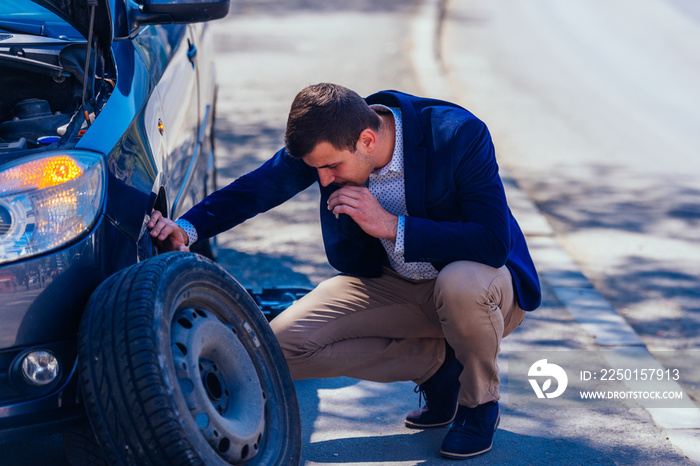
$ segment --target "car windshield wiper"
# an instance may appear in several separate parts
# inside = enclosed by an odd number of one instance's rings
[[[39,25],[28,23],[14,21],[0,20],[0,28],[8,32],[15,33],[20,33],[36,35],[46,35],[43,29],[43,25]]]
[[[50,27],[44,24],[39,25],[37,24],[14,21],[0,20],[0,29],[11,33],[36,35],[41,36],[58,39],[67,39],[67,36],[62,36],[53,31]]]

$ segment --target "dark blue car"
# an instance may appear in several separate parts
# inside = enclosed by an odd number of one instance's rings
[[[227,15],[230,0],[15,0],[0,2],[0,443],[61,430],[69,460],[75,464],[126,464],[149,465],[184,464],[297,464],[300,456],[300,433],[297,401],[286,364],[260,309],[240,285],[212,261],[214,244],[195,244],[197,253],[158,253],[145,227],[154,208],[175,219],[215,188],[213,133],[216,95],[212,37],[205,22]]]

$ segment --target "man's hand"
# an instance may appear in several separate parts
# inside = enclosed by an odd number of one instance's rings
[[[398,224],[398,217],[386,211],[371,193],[368,188],[355,186],[345,186],[332,193],[328,201],[328,208],[336,215],[347,214],[368,234],[377,238],[383,238],[395,242]]]
[[[167,252],[174,251],[189,251],[187,244],[189,240],[188,236],[183,229],[170,219],[163,217],[160,211],[153,209],[150,220],[147,226],[150,230],[150,235],[157,243],[159,248]]]

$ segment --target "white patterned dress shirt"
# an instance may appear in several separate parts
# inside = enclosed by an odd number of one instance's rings
[[[404,176],[404,161],[403,138],[402,117],[399,109],[385,107],[381,105],[375,105],[371,107],[382,107],[391,111],[394,117],[396,132],[394,150],[391,161],[385,166],[371,173],[369,179],[369,189],[385,210],[399,217],[397,232],[396,243],[386,239],[379,239],[387,253],[391,267],[399,274],[410,279],[435,279],[439,273],[430,262],[405,262],[404,254],[405,218],[408,214],[406,204]]]

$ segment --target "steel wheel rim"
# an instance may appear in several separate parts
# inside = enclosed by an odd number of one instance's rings
[[[226,462],[236,464],[248,460],[257,454],[265,428],[265,406],[267,398],[262,388],[254,363],[239,336],[236,328],[219,320],[213,313],[197,308],[186,308],[178,310],[173,316],[171,330],[171,341],[173,361],[178,384],[195,425],[213,450]]]

